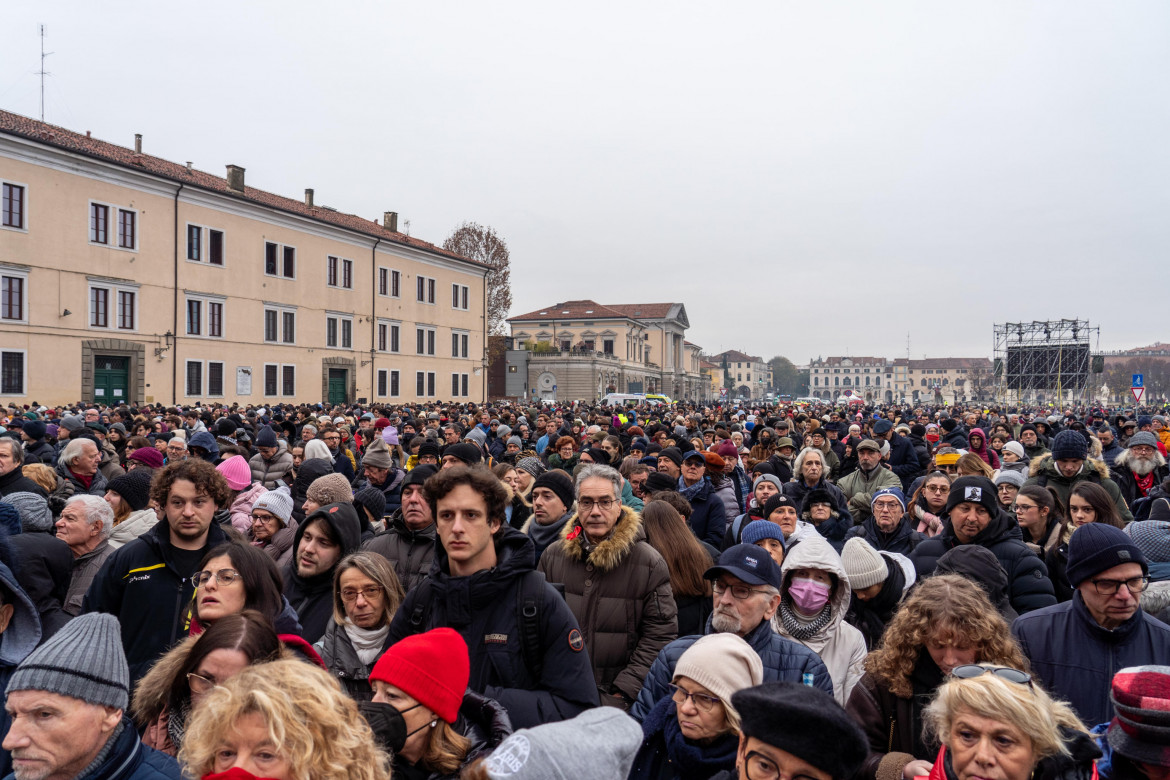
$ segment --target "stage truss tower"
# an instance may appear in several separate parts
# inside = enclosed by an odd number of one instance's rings
[[[1099,328],[1090,325],[1088,320],[1062,319],[1045,321],[1011,322],[994,325],[994,371],[997,397],[1008,403],[1044,403],[1085,400],[1088,396],[1092,369],[1091,346],[1099,340]]]

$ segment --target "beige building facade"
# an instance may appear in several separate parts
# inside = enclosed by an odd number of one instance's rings
[[[0,338],[0,402],[53,404],[81,401],[144,403],[338,403],[436,400],[479,401],[484,395],[484,280],[487,267],[397,232],[396,215],[387,212],[383,225],[314,204],[311,189],[302,202],[245,186],[245,169],[232,166],[220,177],[16,115],[0,112],[0,183],[4,198],[0,221],[0,276],[3,280]]]

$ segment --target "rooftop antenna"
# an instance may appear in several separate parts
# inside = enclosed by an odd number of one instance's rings
[[[44,97],[45,77],[52,74],[45,70],[45,59],[54,52],[44,52],[44,42],[46,30],[44,23],[39,25],[40,44],[41,52],[40,56],[41,64],[41,68],[37,73],[40,77],[40,119],[43,123],[45,119],[45,104]]]

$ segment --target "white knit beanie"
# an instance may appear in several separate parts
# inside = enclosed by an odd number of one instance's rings
[[[888,576],[886,561],[867,541],[859,537],[848,538],[841,554],[841,561],[852,590],[861,590],[884,582]]]
[[[686,677],[709,690],[721,700],[727,709],[731,709],[731,695],[740,690],[761,684],[763,680],[762,662],[760,656],[745,640],[732,633],[716,633],[702,636],[683,653],[676,664],[674,678]]]

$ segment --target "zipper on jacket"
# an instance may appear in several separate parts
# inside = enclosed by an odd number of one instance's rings
[[[893,752],[892,747],[895,726],[896,724],[896,718],[892,718],[890,722],[887,749],[887,753]]]
[[[182,618],[181,609],[182,611],[183,591],[187,578],[183,577],[180,581],[177,591],[176,598],[175,616],[172,626],[172,631],[170,639],[170,645],[174,645],[178,637],[178,628]]]

